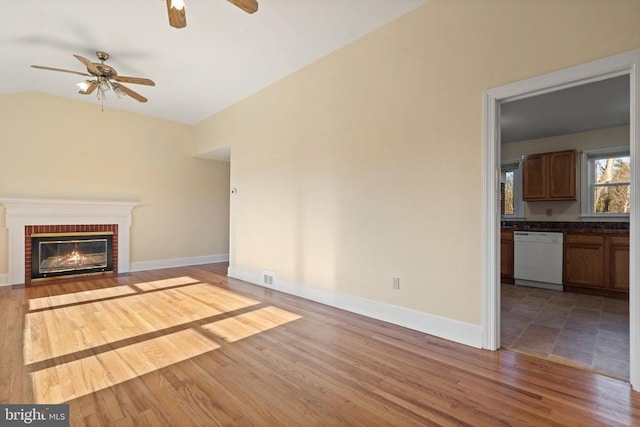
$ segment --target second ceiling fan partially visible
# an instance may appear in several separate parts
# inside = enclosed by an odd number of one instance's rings
[[[166,0],[167,7],[170,26],[177,28],[182,28],[186,27],[186,13],[184,0]],[[257,0],[228,0],[228,1],[246,12],[251,14],[256,12],[258,9],[258,5]]]

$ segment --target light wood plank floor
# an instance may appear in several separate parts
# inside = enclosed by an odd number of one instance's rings
[[[0,403],[69,403],[72,425],[192,425],[321,426],[502,425],[533,426],[640,425],[640,396],[622,381],[508,351],[491,352],[475,349],[225,277],[225,263],[128,274],[117,277],[58,282],[34,287],[0,287]]]

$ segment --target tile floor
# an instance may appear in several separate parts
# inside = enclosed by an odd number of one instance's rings
[[[629,380],[629,301],[616,299],[503,284],[501,291],[501,343],[503,348],[534,354],[590,369],[598,372],[625,380]]]

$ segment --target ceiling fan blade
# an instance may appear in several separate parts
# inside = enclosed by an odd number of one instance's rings
[[[186,9],[183,4],[181,9],[176,8],[173,4],[173,0],[166,0],[169,22],[171,27],[178,28],[184,28],[186,25]]]
[[[91,77],[91,75],[86,73],[78,72],[70,70],[61,69],[57,68],[49,67],[35,65],[31,65],[32,68],[47,70],[63,72],[75,74],[83,76],[86,76]]]
[[[89,85],[86,90],[80,90],[79,93],[82,94],[87,95],[92,93],[98,86],[98,81],[91,81],[89,84]]]
[[[251,14],[256,12],[258,9],[258,4],[257,0],[228,0],[228,1],[246,12]]]
[[[117,86],[113,85],[118,88],[124,93],[138,101],[143,103],[148,101],[149,100],[136,92],[121,84],[117,84]]]
[[[146,78],[128,77],[124,76],[115,76],[114,75],[113,80],[120,82],[138,84],[151,86],[155,86],[155,82],[151,80]]]
[[[98,76],[102,75],[101,71],[89,60],[79,55],[73,55],[73,56],[86,66],[88,71],[92,74]]]

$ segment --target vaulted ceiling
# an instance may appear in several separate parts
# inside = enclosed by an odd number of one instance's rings
[[[78,54],[98,63],[95,52],[101,49],[112,56],[106,63],[115,68],[120,75],[149,78],[155,81],[156,87],[127,85],[149,99],[148,103],[141,104],[128,97],[121,99],[107,95],[106,106],[189,124],[194,124],[261,89],[323,56],[423,4],[429,0],[259,0],[259,10],[251,16],[225,0],[186,0],[187,28],[176,29],[169,27],[165,0],[112,0],[107,2],[90,0],[8,0],[3,2],[4,23],[0,28],[0,50],[1,64],[0,93],[41,92],[99,104],[95,94],[80,95],[76,84],[84,79],[78,75],[29,68],[32,64],[83,72],[87,69],[72,54]]]

